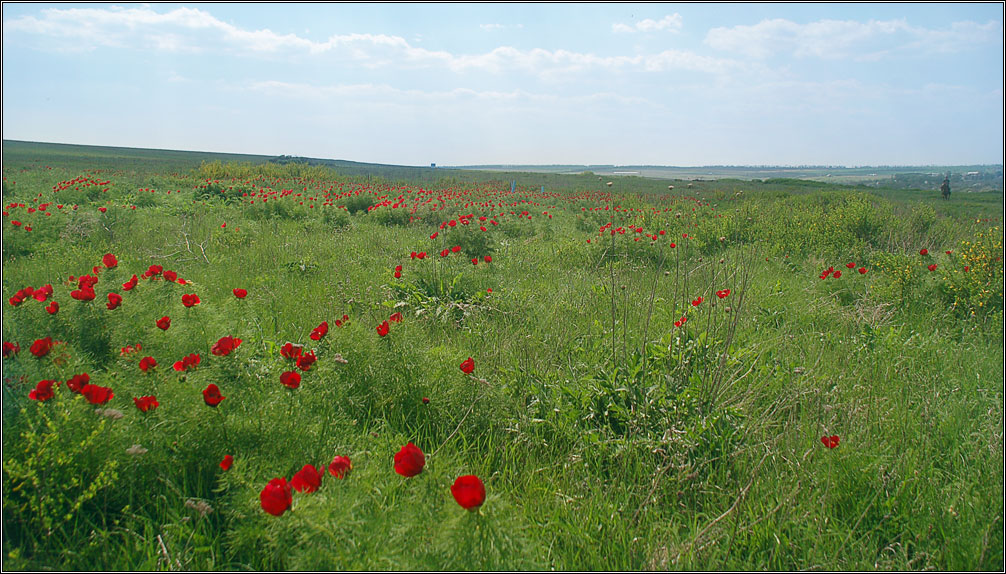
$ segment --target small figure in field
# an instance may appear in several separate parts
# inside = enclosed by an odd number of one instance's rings
[[[949,181],[949,173],[945,178],[940,188],[943,199],[948,200],[951,193]]]

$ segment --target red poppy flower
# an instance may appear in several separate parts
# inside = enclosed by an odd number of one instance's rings
[[[230,469],[232,465],[234,460],[233,456],[228,454],[223,459],[220,463],[220,466],[222,470],[226,471]]]
[[[42,402],[54,398],[53,387],[56,381],[52,380],[42,380],[37,383],[36,388],[29,392],[29,399]]]
[[[435,239],[438,235],[439,232],[433,232],[435,233],[431,234],[430,239]]]
[[[838,435],[834,435],[830,436],[822,436],[820,440],[827,447],[831,449],[837,447],[840,439]]]
[[[462,372],[466,374],[470,374],[474,369],[474,361],[472,357],[469,357],[459,365]]]
[[[242,339],[231,337],[233,336],[223,336],[211,348],[211,353],[216,356],[226,356],[239,347],[242,342]]]
[[[486,496],[485,487],[481,480],[475,475],[459,476],[451,487],[451,492],[458,504],[467,510],[475,510],[484,503]]]
[[[220,394],[220,391],[217,385],[211,383],[202,391],[206,405],[212,407],[216,407],[220,402],[226,398]]]
[[[90,379],[89,375],[85,373],[75,375],[65,382],[67,387],[71,392],[77,393],[81,393],[84,387],[89,383]]]
[[[401,448],[399,452],[394,455],[394,466],[396,473],[406,477],[411,477],[421,473],[425,462],[425,457],[422,451],[412,443],[410,442]]]
[[[458,245],[451,247],[451,252],[456,253],[460,251],[461,249],[462,248]]]
[[[30,348],[30,352],[37,358],[43,357],[51,351],[54,345],[54,343],[50,336],[34,341]]]
[[[401,278],[401,277],[402,274],[400,270],[396,270],[393,275],[395,279]]]
[[[234,288],[233,293],[236,298],[242,299],[246,297],[247,295],[247,290],[242,288]]]
[[[333,460],[328,467],[329,473],[336,478],[343,479],[352,468],[351,460],[347,457],[341,456],[335,456]]]
[[[123,299],[119,294],[112,292],[107,294],[108,302],[106,306],[109,310],[113,310],[117,308],[121,305]]]
[[[970,266],[965,266],[964,268],[964,272],[969,272],[970,268]]]
[[[144,413],[150,410],[159,406],[159,404],[155,396],[144,396],[137,398],[133,397],[134,403],[139,410]]]
[[[487,255],[484,258],[484,262],[487,263],[491,263],[492,261],[492,260],[491,256]]]
[[[932,264],[928,266],[928,270],[931,271],[931,272],[936,270],[937,268],[937,264]]]
[[[919,251],[920,255],[924,256],[928,255],[928,250],[924,248]]]
[[[280,355],[288,359],[293,359],[295,360],[300,357],[303,351],[303,346],[299,345],[295,345],[291,342],[287,342],[281,347],[280,351]]]
[[[417,254],[417,258],[421,260],[425,258],[426,256],[426,252],[420,252]]]
[[[48,313],[52,315],[58,313],[60,307],[58,302],[54,300],[55,301],[51,301],[49,305],[44,308]]]
[[[837,279],[841,277],[842,276],[842,272],[837,270],[833,272],[833,277]]]
[[[35,290],[32,296],[35,300],[39,302],[43,302],[47,300],[53,293],[53,289],[51,284],[48,284],[43,287]]]
[[[692,306],[696,306],[696,307],[701,304],[704,300],[705,299],[701,296],[691,302]]]
[[[478,264],[478,259],[476,258],[472,258],[471,261],[474,267],[475,266]]]
[[[294,475],[290,483],[291,487],[299,492],[310,493],[316,491],[320,485],[322,476],[314,466],[307,464]]]
[[[855,267],[855,263],[854,262],[850,262],[846,264],[846,266],[847,268],[852,269]]]
[[[951,250],[947,250],[946,252],[945,250],[946,255],[951,255],[952,253],[952,251]]]
[[[861,274],[866,274],[868,270],[864,267],[860,267],[857,271]]]
[[[177,371],[183,371],[188,370],[191,368],[195,368],[201,361],[200,355],[194,353],[186,356],[181,360],[174,362],[173,369]]]
[[[423,404],[429,404],[430,400],[428,397],[423,397],[422,400]]]
[[[96,295],[92,288],[88,288],[84,289],[72,290],[70,294],[73,299],[81,301],[90,301],[94,299]]]
[[[170,282],[175,282],[178,276],[176,272],[171,270],[163,271],[163,278]],[[196,297],[196,303],[199,303],[198,297]],[[184,284],[184,281],[179,282]],[[194,293],[192,297],[195,297]]]
[[[197,294],[183,294],[181,298],[182,302],[185,307],[189,308],[200,303],[201,302]]]
[[[327,321],[324,321],[319,325],[311,332],[310,337],[313,340],[318,341],[326,335],[328,334],[329,328]]]
[[[16,355],[20,352],[20,345],[17,343],[12,343],[4,340],[2,348],[3,357],[6,358]]]
[[[164,316],[156,321],[157,327],[163,330],[167,330],[170,327],[171,321],[170,317]]]
[[[288,510],[292,504],[292,488],[287,482],[285,478],[273,478],[260,493],[260,502],[262,509],[266,512],[275,516],[280,516]]]
[[[111,254],[105,254],[102,259],[102,261],[106,268],[112,269],[118,265],[118,261],[115,255]]]
[[[157,366],[157,362],[154,358],[150,356],[145,357],[141,358],[138,365],[141,371],[146,372],[153,368]]]
[[[399,312],[395,312],[389,317],[388,321],[391,322],[400,323],[403,319],[403,315]]]
[[[296,363],[297,367],[304,371],[306,371],[310,369],[312,365],[316,362],[317,358],[313,349],[310,353],[304,354],[298,357]]]
[[[103,387],[91,384],[86,384],[81,390],[81,394],[92,404],[105,404],[115,395],[109,387]]]
[[[133,274],[131,279],[122,285],[123,290],[128,291],[133,289],[137,285],[138,281],[136,274]]]
[[[301,380],[301,375],[295,371],[285,371],[280,376],[280,382],[284,385],[292,389],[295,389],[299,387]]]
[[[719,290],[715,293],[718,297],[718,298],[722,299],[730,295],[731,291],[732,290],[726,289],[723,290]]]
[[[108,210],[107,209],[106,207],[99,207],[98,210],[99,212],[104,213]]]
[[[377,333],[382,337],[386,336],[389,332],[390,327],[388,321],[384,321],[384,322],[376,327]]]

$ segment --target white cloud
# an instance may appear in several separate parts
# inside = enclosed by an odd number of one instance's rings
[[[827,59],[854,58],[864,60],[879,59],[895,52],[914,53],[954,52],[985,44],[1002,44],[1002,24],[994,21],[984,24],[969,22],[955,22],[945,29],[930,29],[910,25],[906,20],[870,21],[865,22],[853,21],[825,20],[802,24],[783,19],[769,19],[750,26],[721,27],[710,29],[704,42],[713,48],[741,54],[748,57],[762,59],[779,54]]]
[[[333,99],[356,99],[376,104],[385,104],[389,102],[399,102],[405,105],[425,105],[449,106],[456,102],[511,103],[539,104],[559,107],[594,102],[609,102],[624,106],[656,105],[651,101],[641,96],[628,96],[611,92],[598,92],[568,96],[545,93],[535,93],[520,89],[510,91],[478,90],[460,87],[449,90],[429,91],[396,88],[386,84],[355,84],[321,85],[270,80],[250,83],[246,89],[275,97],[322,102],[329,102]]]
[[[366,68],[393,66],[408,68],[444,67],[454,72],[483,71],[494,73],[518,71],[545,78],[597,70],[610,72],[625,71],[653,72],[678,69],[715,73],[737,68],[735,62],[683,52],[666,52],[648,55],[620,56],[603,56],[566,50],[526,49],[502,46],[481,54],[457,54],[414,46],[402,37],[383,34],[350,34],[334,35],[323,41],[314,41],[292,33],[282,34],[267,29],[247,30],[220,20],[204,10],[184,7],[161,13],[144,6],[132,8],[89,8],[43,9],[38,17],[26,16],[3,22],[4,42],[14,41],[8,34],[20,33],[45,36],[48,48],[87,50],[103,47],[121,49],[127,48],[192,53],[227,51],[240,55],[323,56],[351,61]],[[680,28],[681,16],[675,14],[656,21],[647,19],[635,24],[638,30],[675,30]],[[495,29],[500,24],[485,24],[484,29]]]
[[[620,33],[648,32],[665,31],[678,32],[682,29],[683,23],[681,15],[677,13],[666,16],[660,20],[646,19],[640,21],[632,25],[621,23],[616,23],[612,25],[613,32]]]

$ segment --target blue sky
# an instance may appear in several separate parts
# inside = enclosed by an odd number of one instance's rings
[[[3,138],[67,143],[317,157],[410,165],[532,164],[775,165],[941,165],[1003,162],[1003,7],[1002,3],[874,4],[36,4],[3,4]]]

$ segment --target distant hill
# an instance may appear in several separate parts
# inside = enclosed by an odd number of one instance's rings
[[[202,162],[283,163],[296,162],[330,167],[343,174],[355,177],[381,177],[393,180],[428,181],[449,177],[457,178],[475,172],[497,172],[560,175],[592,175],[606,177],[632,176],[655,179],[701,181],[724,179],[751,180],[792,179],[899,189],[937,190],[945,174],[950,173],[952,191],[1004,191],[1003,165],[925,166],[696,166],[613,165],[609,164],[575,165],[512,165],[498,164],[430,167],[424,166],[408,166],[283,155],[278,156],[83,145],[3,140],[3,159],[25,165],[57,161],[68,166],[79,165],[81,169],[126,169],[155,166],[160,170],[182,172],[197,168]]]

